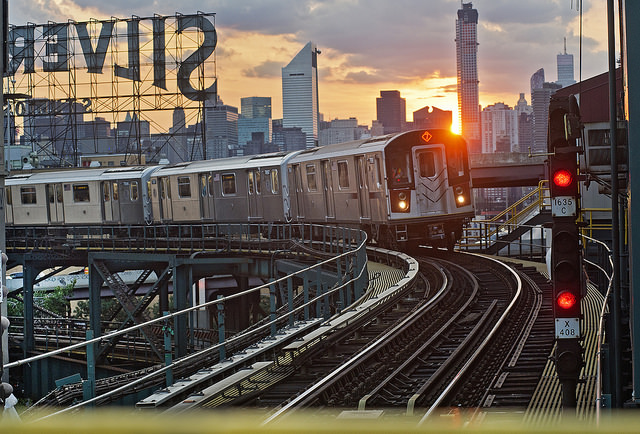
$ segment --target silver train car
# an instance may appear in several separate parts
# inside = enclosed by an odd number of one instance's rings
[[[472,200],[468,153],[466,143],[461,137],[446,130],[419,130],[311,149],[295,156],[288,162],[294,220],[315,223],[324,222],[338,225],[357,226],[367,231],[370,239],[381,245],[394,246],[401,244],[425,244],[452,247],[461,236],[464,222],[474,216],[475,212]]]
[[[327,224],[363,228],[373,242],[388,247],[421,244],[451,247],[461,235],[464,222],[474,216],[467,148],[463,138],[448,131],[435,129],[412,131],[300,151],[189,162],[167,166],[91,169],[13,175],[6,180],[7,225],[82,225],[87,224],[130,225],[268,222],[298,222]]]
[[[149,176],[157,167],[141,167],[98,168],[40,172],[36,171],[26,174],[13,175],[5,179],[5,217],[7,225],[43,226],[50,225],[93,225],[97,224],[114,225],[134,225],[152,222],[152,212],[148,186]]]

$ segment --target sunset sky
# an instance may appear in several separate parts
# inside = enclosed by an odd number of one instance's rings
[[[455,37],[456,12],[461,6],[460,0],[344,0],[340,1],[262,0],[251,1],[235,0],[183,0],[179,2],[164,0],[135,1],[125,0],[32,0],[28,2],[10,2],[9,18],[11,24],[81,21],[91,19],[125,18],[135,15],[143,17],[178,13],[214,12],[218,39],[216,57],[219,94],[225,103],[239,107],[241,96],[271,96],[274,118],[282,117],[281,70],[308,41],[314,41],[322,53],[318,59],[320,110],[326,120],[356,116],[360,124],[370,125],[375,116],[375,100],[381,90],[399,90],[407,102],[407,115],[410,121],[413,111],[427,105],[454,111],[454,121],[457,116]],[[529,77],[539,68],[544,68],[546,81],[557,80],[556,55],[563,51],[563,38],[567,37],[567,52],[574,55],[576,81],[580,76],[578,0],[474,0],[473,5],[478,12],[480,102],[483,107],[501,101],[513,107],[522,91],[530,103]],[[582,78],[586,78],[607,71],[606,3],[584,0],[583,16]]]

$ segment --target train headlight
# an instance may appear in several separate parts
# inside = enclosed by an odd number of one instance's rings
[[[454,193],[456,204],[457,207],[461,207],[469,204],[469,189],[462,185],[459,185],[454,187]]]
[[[391,197],[391,202],[392,212],[405,212],[403,213],[409,212],[410,208],[410,197],[408,191],[402,190],[404,191],[396,191],[392,192]]]

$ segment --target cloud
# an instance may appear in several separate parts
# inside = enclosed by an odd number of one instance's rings
[[[277,78],[281,77],[281,72],[283,65],[281,62],[272,61],[268,61],[260,64],[253,68],[243,70],[243,76],[250,78]]]

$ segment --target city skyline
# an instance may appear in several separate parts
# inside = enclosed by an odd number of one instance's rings
[[[382,2],[332,2],[328,3],[275,1],[269,3],[213,1],[203,4],[186,0],[180,6],[182,14],[202,10],[216,13],[218,40],[216,55],[219,94],[226,104],[239,107],[241,97],[268,96],[273,99],[273,118],[282,118],[281,70],[310,39],[316,42],[321,54],[318,61],[320,111],[326,119],[356,117],[360,123],[369,124],[376,118],[376,98],[381,90],[399,90],[407,102],[407,115],[427,105],[453,111],[457,121],[455,38],[455,16],[461,4],[458,0],[434,0],[429,2],[405,1],[392,5]],[[527,4],[503,1],[474,0],[473,5],[480,15],[478,30],[478,64],[480,84],[480,104],[484,107],[501,101],[513,107],[521,91],[528,94],[530,74],[543,67],[550,81],[555,81],[556,55],[564,51],[564,38],[567,37],[567,52],[575,55],[576,79],[580,78],[578,35],[579,15],[574,2],[543,1]],[[76,20],[114,16],[148,15],[174,12],[174,4],[161,0],[146,4],[137,4],[132,8],[130,2],[116,0],[107,4],[95,1],[43,0],[27,5],[11,4],[9,12],[10,23],[17,25],[36,22]],[[584,5],[582,77],[587,78],[606,70],[606,13],[604,5]]]

